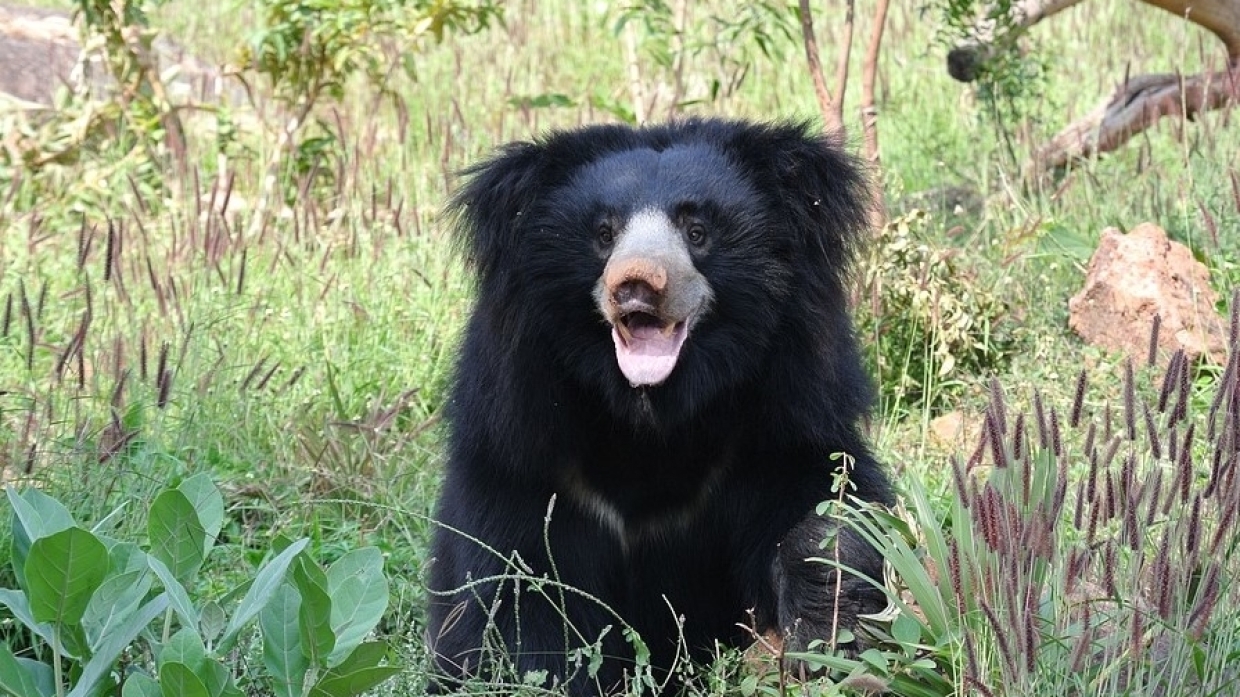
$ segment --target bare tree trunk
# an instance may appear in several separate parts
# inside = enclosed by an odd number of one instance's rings
[[[860,108],[864,142],[864,154],[869,160],[877,165],[880,161],[880,155],[877,126],[878,114],[875,104],[875,86],[878,70],[878,63],[889,3],[889,0],[878,0],[869,42],[863,65],[861,103]]]
[[[671,40],[673,90],[671,101],[667,109],[667,116],[670,120],[679,114],[681,104],[684,100],[685,94],[684,72],[685,56],[684,36],[689,22],[689,0],[676,0],[673,11],[674,34]]]
[[[841,131],[843,127],[842,118],[842,92],[840,97],[841,105],[837,108],[837,103],[825,82],[808,0],[799,0],[800,19],[806,56],[817,99],[826,129],[833,132]]]
[[[654,106],[648,98],[644,85],[639,61],[638,40],[633,22],[627,22],[624,27],[623,36],[625,56],[628,71],[630,96],[633,106],[633,114],[637,124],[644,124],[648,121]]]
[[[837,96],[834,104],[836,120],[843,124],[843,110],[847,87],[849,72],[849,63],[855,23],[855,0],[846,0],[846,9],[843,27],[843,38],[838,49],[835,87]]]

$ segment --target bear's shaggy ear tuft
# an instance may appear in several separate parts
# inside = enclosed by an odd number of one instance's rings
[[[731,149],[747,166],[768,176],[762,179],[773,182],[782,208],[789,216],[805,252],[812,260],[828,264],[830,269],[848,269],[855,248],[862,239],[869,224],[869,214],[874,204],[867,167],[856,158],[846,152],[839,136],[823,133],[808,122],[759,125],[737,131],[731,141]]]
[[[541,174],[542,146],[535,143],[521,142],[506,145],[493,157],[462,171],[466,180],[462,188],[457,191],[446,209],[455,219],[459,243],[463,246],[468,260],[474,264],[481,278],[488,278],[499,269],[504,268],[503,259],[506,250],[511,249],[516,243],[520,217],[534,202],[543,185]]]

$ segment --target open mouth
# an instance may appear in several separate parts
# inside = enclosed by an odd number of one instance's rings
[[[613,324],[612,334],[619,367],[633,387],[657,385],[665,381],[675,367],[682,346],[687,336],[686,321],[672,322],[646,312],[637,311],[623,314]]]

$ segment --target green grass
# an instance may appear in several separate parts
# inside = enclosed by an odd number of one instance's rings
[[[83,520],[97,520],[126,499],[148,499],[170,479],[208,471],[224,489],[231,513],[220,554],[235,561],[206,582],[226,587],[280,534],[309,535],[325,560],[362,544],[378,545],[387,555],[395,600],[383,628],[397,639],[410,670],[388,690],[418,695],[422,681],[422,572],[442,457],[441,409],[457,336],[470,303],[470,285],[437,214],[461,168],[504,141],[612,117],[607,107],[628,103],[625,55],[606,4],[521,0],[507,4],[505,26],[409,50],[417,73],[388,83],[398,98],[378,98],[372,85],[350,84],[345,101],[319,110],[342,144],[319,164],[333,178],[320,180],[259,234],[247,232],[245,208],[234,219],[204,213],[218,166],[210,132],[195,131],[190,150],[196,177],[163,173],[171,196],[156,201],[121,175],[100,183],[88,176],[115,156],[103,149],[60,171],[54,185],[37,191],[30,182],[0,182],[0,304],[11,304],[0,340],[0,464],[9,482],[34,482],[54,492]],[[879,81],[882,179],[890,203],[941,185],[967,187],[983,201],[975,212],[933,211],[930,233],[938,244],[955,248],[972,275],[1001,294],[1024,340],[1001,375],[953,375],[959,386],[932,411],[887,394],[872,435],[900,484],[921,483],[940,517],[952,511],[951,454],[927,437],[928,420],[949,407],[978,418],[987,407],[992,376],[1004,384],[1012,410],[1030,412],[1034,391],[1062,408],[1072,400],[1077,371],[1089,366],[1094,410],[1122,401],[1123,361],[1082,344],[1067,328],[1067,299],[1078,290],[1091,247],[1102,228],[1156,221],[1205,261],[1221,294],[1240,284],[1240,135],[1228,110],[1182,125],[1168,119],[1118,152],[1083,165],[1046,190],[1024,189],[1010,151],[1023,159],[1047,136],[1103,99],[1125,73],[1195,71],[1218,57],[1217,41],[1197,28],[1137,3],[1084,3],[1032,32],[1032,47],[1049,65],[1043,98],[1028,108],[1033,121],[1007,147],[970,87],[951,81],[935,36],[935,16],[914,3],[892,4]],[[813,118],[817,111],[799,44],[788,43],[752,64],[739,87],[684,111],[761,118]],[[160,14],[160,26],[210,60],[230,61],[259,16],[251,6],[173,1]],[[989,629],[978,634],[978,660],[1011,680],[1007,694],[1119,694],[1116,679],[1070,686],[1065,672],[1010,676]],[[272,142],[240,112],[241,135],[230,151],[235,197],[253,202]],[[744,45],[697,53],[685,66],[690,99],[703,97],[710,80],[728,75],[719,65]],[[1227,663],[1240,603],[1226,575],[1215,640],[1201,655]],[[944,637],[938,664],[957,678],[965,674],[961,637]],[[840,16],[826,7],[817,14],[825,59],[833,63]],[[1218,371],[1195,372],[1197,417],[1207,412]],[[857,46],[847,120],[852,143],[860,143],[855,106],[862,46]],[[715,668],[736,695],[744,672],[733,663]],[[521,101],[550,94],[567,96],[567,106],[532,108]],[[642,54],[646,84],[669,80],[669,73]],[[871,2],[859,3],[857,45],[865,42]],[[263,103],[257,121],[279,123],[275,105]],[[726,2],[696,8],[701,23],[714,7],[727,15]],[[100,192],[71,209],[92,182]],[[1074,460],[1068,475],[1083,477],[1084,460]],[[1143,587],[1137,575],[1124,588]]]

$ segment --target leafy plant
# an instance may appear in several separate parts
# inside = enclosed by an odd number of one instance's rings
[[[990,2],[975,0],[935,0],[943,28],[936,39],[948,52],[952,73],[976,85],[976,93],[1002,140],[1013,163],[1017,162],[1011,135],[1046,108],[1049,60],[1046,54],[1022,45],[1027,29],[1021,22],[1024,11],[1016,0],[997,0]]]
[[[887,223],[878,233],[861,265],[863,281],[869,302],[863,304],[858,318],[861,332],[874,345],[874,363],[883,393],[899,401],[934,406],[961,390],[963,375],[981,375],[1004,368],[1019,342],[1012,322],[1004,322],[1010,311],[1000,294],[977,278],[961,262],[958,250],[941,246],[929,236],[930,216],[923,211],[914,211]]]
[[[371,547],[346,553],[325,571],[308,556],[306,539],[284,545],[256,570],[253,580],[219,599],[196,598],[195,583],[223,525],[225,513],[222,496],[206,475],[196,475],[160,493],[151,503],[147,518],[148,546],[119,540],[79,525],[65,506],[37,489],[6,490],[13,513],[11,563],[19,588],[0,590],[0,601],[31,634],[31,653],[42,660],[16,655],[8,644],[0,644],[0,692],[18,697],[84,697],[110,691],[129,697],[241,697],[254,681],[267,685],[279,696],[342,697],[359,694],[390,678],[399,668],[385,661],[388,649],[382,641],[365,641],[388,607],[388,589],[380,553]],[[238,679],[226,658],[257,622],[262,638],[262,662],[267,672]],[[224,608],[237,595],[241,598],[229,611]]]
[[[237,57],[242,70],[251,70],[269,81],[273,98],[285,110],[277,144],[268,163],[262,206],[270,202],[275,181],[298,181],[295,177],[278,178],[286,164],[302,175],[315,171],[322,156],[339,152],[335,130],[312,119],[315,107],[327,100],[340,100],[350,79],[359,74],[383,96],[394,68],[401,66],[408,75],[415,75],[412,49],[430,38],[440,43],[449,32],[477,33],[503,18],[501,8],[492,0],[417,0],[408,3],[397,0],[265,0],[258,5],[258,27]],[[318,126],[306,137],[304,127],[313,121]],[[254,230],[263,223],[261,214],[254,219]],[[282,192],[286,198],[294,195],[294,189]]]

